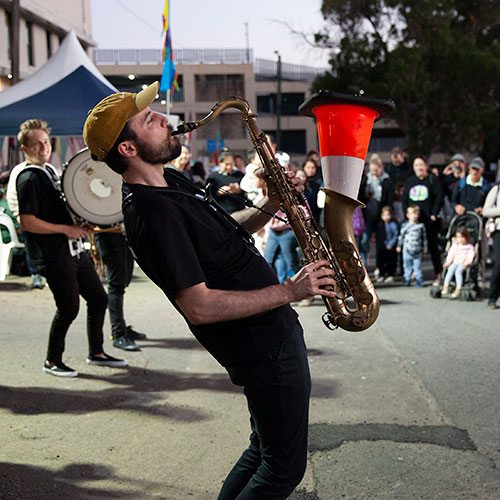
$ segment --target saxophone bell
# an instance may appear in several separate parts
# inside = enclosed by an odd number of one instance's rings
[[[299,111],[304,115],[316,118],[321,156],[321,164],[325,188],[321,188],[325,193],[324,224],[331,250],[337,261],[349,290],[348,298],[342,299],[323,297],[327,310],[323,318],[325,325],[330,328],[334,325],[349,331],[363,331],[374,323],[379,314],[379,300],[357,248],[353,227],[353,215],[355,208],[365,206],[356,199],[364,169],[364,164],[374,122],[395,108],[393,101],[367,98],[324,91],[320,91],[309,98],[299,107]]]

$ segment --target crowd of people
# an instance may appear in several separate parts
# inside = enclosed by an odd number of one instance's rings
[[[137,94],[121,93],[108,96],[90,111],[84,127],[84,139],[93,158],[104,162],[123,178],[123,204],[124,226],[113,232],[99,232],[95,238],[109,277],[107,294],[82,243],[95,228],[76,223],[62,196],[59,175],[49,162],[51,150],[49,125],[41,120],[28,120],[21,125],[18,140],[26,160],[12,170],[6,197],[13,217],[20,223],[33,276],[44,276],[55,300],[56,311],[49,330],[49,343],[42,371],[55,376],[74,377],[79,373],[64,363],[65,337],[78,312],[80,295],[87,303],[88,364],[107,367],[124,367],[128,361],[110,356],[103,351],[103,328],[105,313],[109,306],[114,347],[130,351],[139,349],[135,341],[143,337],[124,322],[123,296],[131,278],[133,256],[145,274],[163,291],[202,346],[225,368],[233,383],[243,387],[252,426],[249,444],[225,480],[218,500],[238,498],[286,498],[303,478],[306,464],[309,397],[311,386],[303,329],[290,303],[310,305],[314,296],[334,297],[334,272],[325,260],[303,265],[294,233],[270,184],[259,172],[262,166],[258,155],[251,152],[246,167],[241,157],[226,149],[220,153],[217,167],[208,172],[200,162],[192,164],[190,148],[173,136],[166,117],[150,110],[158,89],[158,82]],[[384,165],[378,154],[371,155],[357,195],[365,206],[354,211],[353,226],[363,261],[372,268],[375,282],[392,283],[402,271],[405,286],[423,286],[422,257],[428,250],[432,260],[435,284],[443,283],[442,295],[459,298],[465,271],[476,257],[477,246],[466,227],[459,226],[443,263],[442,235],[453,214],[491,218],[495,259],[488,305],[495,308],[500,290],[500,209],[498,184],[491,187],[483,176],[485,164],[477,157],[467,164],[461,154],[454,155],[443,171],[432,171],[423,157],[416,157],[411,168],[400,149],[393,148],[390,165]],[[286,169],[292,189],[305,193],[304,207],[321,225],[324,201],[319,153],[312,150],[300,167],[286,152],[277,151],[272,137],[268,138],[279,164]],[[480,258],[484,264],[487,253],[479,247]],[[480,266],[480,277],[484,280],[484,266]],[[450,294],[452,279],[457,284]]]
[[[459,299],[462,280],[457,274],[453,294],[448,294],[449,283],[453,276],[446,263],[448,242],[446,238],[449,224],[455,216],[463,216],[463,226],[467,225],[467,214],[473,212],[483,224],[487,217],[497,217],[495,198],[487,199],[488,192],[497,190],[497,186],[484,178],[485,164],[479,156],[467,163],[463,154],[454,154],[445,168],[431,168],[423,156],[415,157],[411,166],[406,157],[406,152],[395,146],[391,152],[391,162],[385,165],[377,153],[369,157],[357,197],[366,206],[354,212],[353,225],[361,257],[366,266],[370,265],[375,283],[392,283],[401,275],[405,286],[426,286],[422,271],[423,255],[429,253],[434,274],[431,285],[444,287],[443,295]],[[169,166],[180,171],[200,187],[208,186],[214,193],[214,198],[230,213],[241,210],[249,199],[252,203],[262,197],[262,181],[254,172],[261,167],[259,157],[254,151],[250,153],[246,167],[237,169],[234,156],[230,151],[223,151],[219,158],[219,164],[209,175],[198,167],[194,179],[189,160],[181,167],[175,162]],[[300,269],[301,254],[291,228],[283,214],[278,212],[265,228],[255,235],[257,246],[274,269],[282,283]],[[322,178],[318,152],[311,150],[300,167],[287,153],[277,151],[276,157],[282,166],[294,171],[296,176],[304,181],[306,197],[312,216],[322,224]],[[498,245],[495,234],[487,236],[483,229],[482,234],[468,234],[467,238],[479,246],[472,245],[478,262],[478,287],[483,288],[489,249],[488,242],[493,246],[494,262],[498,262]],[[490,286],[489,307],[495,308],[498,297],[498,269],[495,265]],[[186,145],[181,156],[189,157],[190,153]],[[312,299],[303,300],[300,305],[311,305]],[[471,263],[462,263],[462,271]],[[275,143],[268,137],[275,150]]]

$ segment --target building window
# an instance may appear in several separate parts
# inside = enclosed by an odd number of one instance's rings
[[[397,146],[404,150],[405,150],[407,146],[405,138],[400,136],[391,136],[373,137],[372,135],[369,145],[368,152],[386,152],[391,151],[393,147]]]
[[[298,109],[300,105],[305,99],[305,94],[300,92],[296,93],[282,93],[281,115],[286,116],[295,116],[300,115]],[[277,93],[272,93],[268,94],[257,95],[257,112],[262,115],[268,114],[275,115],[277,112]]]
[[[195,75],[195,100],[198,102],[210,102],[219,101],[230,96],[238,95],[242,96],[245,95],[244,75],[240,74],[206,74],[201,75]]]
[[[198,138],[210,140],[223,139],[225,140],[244,139],[248,137],[246,128],[240,113],[233,113],[227,112],[221,114],[214,120],[208,123],[204,126],[198,129],[197,134]],[[197,113],[196,120],[201,120],[207,113]]]
[[[28,64],[31,66],[35,66],[34,57],[33,32],[33,24],[29,22],[26,22],[27,36],[27,48]]]
[[[12,61],[12,53],[11,38],[12,34],[11,29],[11,17],[9,12],[5,12],[6,30],[7,40],[7,48],[9,61]]]
[[[306,130],[281,130],[280,150],[287,152],[291,155],[295,154],[304,155],[306,154]],[[276,130],[266,130],[265,133],[272,135],[275,141],[277,136]]]
[[[52,55],[52,51],[51,34],[49,31],[46,31],[46,43],[47,55],[47,59],[49,59]]]
[[[177,78],[177,82],[179,89],[174,88],[172,97],[172,101],[175,102],[184,102],[183,76],[182,74],[178,74]]]

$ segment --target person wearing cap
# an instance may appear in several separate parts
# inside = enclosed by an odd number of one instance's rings
[[[440,181],[443,194],[443,201],[442,216],[445,221],[449,221],[454,215],[454,211],[451,206],[451,199],[454,187],[455,187],[456,183],[466,176],[466,161],[464,156],[459,153],[455,153],[450,159],[449,163],[440,171],[438,171]]]
[[[455,214],[462,215],[468,211],[475,212],[482,217],[483,206],[490,187],[483,175],[485,167],[484,161],[479,157],[474,157],[469,164],[467,176],[460,179],[455,185],[451,198],[451,206]],[[486,267],[487,239],[483,229],[481,241],[480,261],[479,272],[479,285],[484,283]]]
[[[123,207],[127,237],[137,262],[149,278],[161,288],[199,341],[226,370],[234,384],[243,386],[251,419],[250,444],[227,477],[220,493],[219,500],[259,498],[287,498],[302,479],[307,462],[307,437],[310,378],[302,329],[289,303],[314,295],[335,296],[320,286],[333,285],[333,271],[320,268],[328,264],[323,260],[306,266],[284,284],[279,284],[275,274],[252,244],[247,232],[253,233],[265,224],[270,216],[252,207],[238,212],[231,217],[176,171],[162,167],[180,153],[180,145],[165,116],[152,111],[150,106],[159,88],[157,82],[137,94],[117,93],[98,103],[89,114],[84,127],[84,139],[92,154],[123,176],[125,197]],[[268,213],[275,213],[280,202],[271,191],[258,205]]]
[[[490,188],[489,184],[482,175],[484,171],[484,161],[479,157],[475,157],[469,164],[467,176],[463,177],[455,184],[451,198],[451,206],[456,214],[461,215],[468,211],[473,211],[480,215],[482,214],[482,209],[485,198]]]
[[[30,250],[30,255],[39,257],[36,264],[46,279],[54,298],[57,309],[50,328],[47,356],[43,368],[44,372],[55,376],[66,377],[76,377],[78,372],[64,363],[62,359],[65,347],[65,338],[70,325],[77,316],[79,308],[79,294],[87,301],[87,334],[89,347],[88,364],[115,367],[126,366],[127,362],[105,354],[103,350],[103,325],[108,299],[90,258],[83,249],[82,239],[88,236],[88,228],[75,224],[60,193],[58,173],[48,163],[51,152],[48,124],[41,120],[29,120],[21,124],[20,134],[28,164],[17,176],[16,186],[20,223],[25,233],[27,246]]]

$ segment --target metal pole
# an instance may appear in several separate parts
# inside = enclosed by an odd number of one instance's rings
[[[281,57],[278,51],[275,51],[278,57],[277,64],[277,87],[276,106],[277,128],[276,133],[276,137],[277,151],[281,150],[281,105],[282,101],[281,90],[281,82],[282,78],[281,73]]]
[[[19,0],[12,0],[11,21],[10,32],[11,30],[11,69],[13,84],[17,83],[20,79],[20,16],[20,4]]]
[[[249,39],[249,35],[248,22],[243,23],[245,24],[246,42],[246,55],[247,63],[250,63],[250,52]]]

